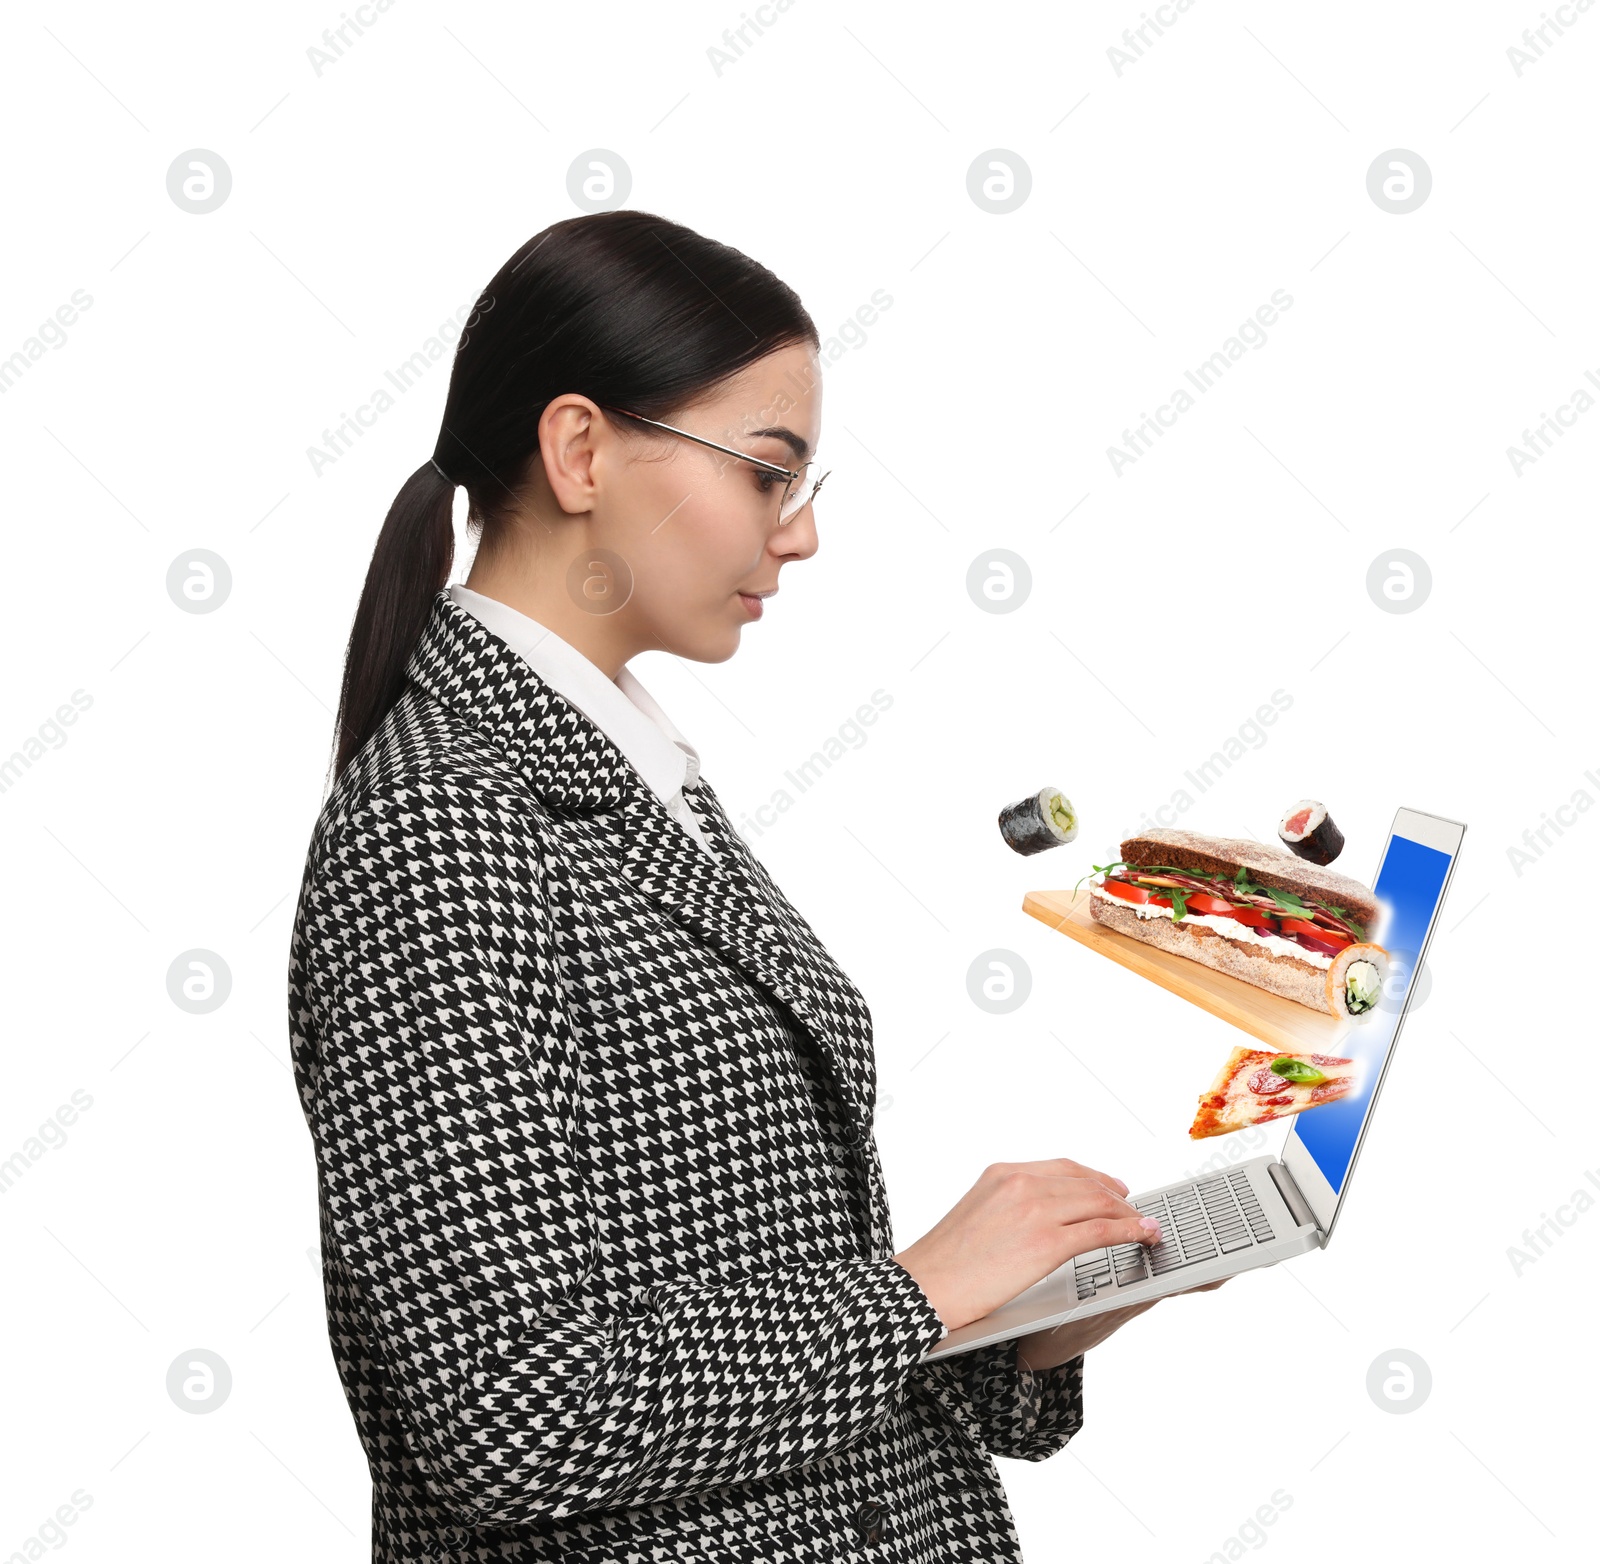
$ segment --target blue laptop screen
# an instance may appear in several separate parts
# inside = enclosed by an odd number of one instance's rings
[[[1449,854],[1395,834],[1391,839],[1373,891],[1380,907],[1380,938],[1402,983],[1410,982],[1434,917],[1451,861]],[[1357,1093],[1295,1118],[1294,1132],[1337,1194],[1342,1188],[1376,1084],[1381,1076],[1399,1019],[1401,1004],[1391,997],[1368,1023],[1352,1026],[1339,1044],[1346,1055],[1361,1061],[1363,1086]]]

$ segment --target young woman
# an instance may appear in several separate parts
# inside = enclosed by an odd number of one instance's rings
[[[329,1336],[372,1475],[375,1561],[833,1560],[855,1554],[907,1564],[1020,1557],[994,1455],[1042,1460],[1080,1428],[1083,1354],[1139,1308],[923,1365],[924,1351],[1077,1255],[1113,1242],[1156,1242],[1119,1180],[1066,1158],[991,1166],[933,1231],[896,1253],[871,1126],[875,1089],[871,1018],[863,998],[732,827],[695,754],[626,666],[649,648],[708,663],[730,658],[788,566],[815,554],[821,402],[815,326],[791,289],[741,253],[648,213],[619,211],[558,222],[517,250],[484,291],[457,348],[438,445],[398,493],[379,537],[348,644],[333,785],[310,844],[290,955],[290,1010],[295,1076],[315,1147]],[[450,587],[453,489],[464,484],[479,544],[466,585]]]

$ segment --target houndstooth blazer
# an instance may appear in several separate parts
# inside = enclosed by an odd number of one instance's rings
[[[312,832],[289,954],[289,1014],[295,1082],[314,1145],[327,1313],[333,1356],[372,1474],[372,1558],[379,1563],[719,1561],[1003,1564],[1021,1557],[994,1455],[1042,1460],[1080,1427],[1082,1358],[1044,1372],[1017,1368],[1013,1342],[920,1364],[944,1329],[926,1294],[897,1261],[872,1127],[875,1075],[868,1005],[732,827],[705,778],[688,794],[718,850],[709,857],[665,810],[610,739],[443,591],[410,660],[404,694],[328,796]]]

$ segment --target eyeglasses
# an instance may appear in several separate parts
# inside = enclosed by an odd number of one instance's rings
[[[795,470],[747,454],[668,424],[607,404],[597,404],[607,410],[697,442],[761,469],[785,480],[778,510],[778,523],[781,527],[812,502],[830,471],[817,475],[815,461],[808,461]],[[771,493],[770,483],[762,492]]]

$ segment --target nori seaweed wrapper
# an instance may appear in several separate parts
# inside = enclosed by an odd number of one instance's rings
[[[998,822],[1001,834],[1008,846],[1021,855],[1033,855],[1071,840],[1076,833],[1076,823],[1065,833],[1048,818],[1044,800],[1061,790],[1046,786],[1038,792],[1020,801],[1005,806],[999,813]],[[1071,813],[1070,803],[1063,799]]]

